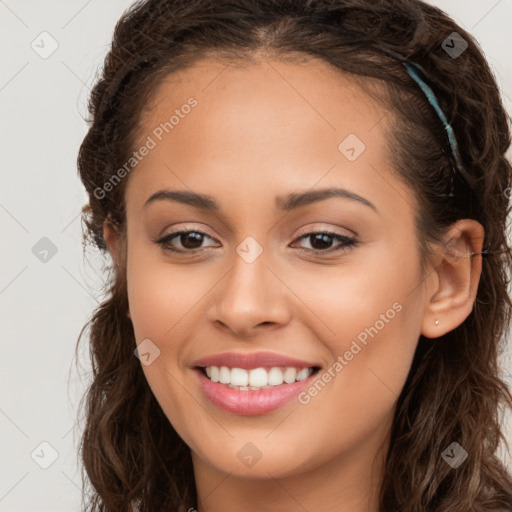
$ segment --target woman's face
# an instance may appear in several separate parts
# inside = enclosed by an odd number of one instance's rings
[[[145,375],[155,396],[174,428],[191,448],[195,465],[243,477],[268,478],[302,473],[335,461],[367,463],[386,439],[396,402],[407,376],[424,319],[429,278],[422,280],[413,220],[413,194],[394,176],[383,128],[394,122],[389,112],[323,62],[313,60],[300,64],[271,61],[237,67],[218,61],[206,60],[170,78],[155,92],[154,102],[144,113],[144,127],[126,189],[127,236],[127,274],[129,309]],[[212,355],[220,358],[207,364],[211,379],[196,366]],[[251,389],[229,388],[228,381]],[[191,232],[187,235],[168,236],[180,230]],[[308,377],[310,367],[321,368]],[[167,236],[166,245],[155,242]]]

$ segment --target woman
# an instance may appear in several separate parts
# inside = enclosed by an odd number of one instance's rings
[[[86,425],[80,450],[92,491],[86,503],[89,510],[300,511],[379,512],[512,511],[512,480],[495,453],[502,435],[499,413],[512,399],[496,368],[500,339],[509,327],[511,302],[506,292],[510,253],[505,233],[511,168],[504,156],[511,139],[495,79],[473,38],[438,9],[416,0],[260,1],[152,0],[136,3],[119,20],[105,65],[90,97],[90,127],[79,152],[78,167],[90,200],[83,210],[88,239],[113,258],[108,297],[94,313],[89,324],[93,380],[86,396]]]

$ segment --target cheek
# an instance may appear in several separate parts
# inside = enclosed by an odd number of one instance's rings
[[[190,424],[201,411],[191,405],[191,396],[184,381],[189,370],[183,368],[184,360],[188,355],[187,346],[197,322],[198,303],[210,287],[200,286],[199,279],[190,280],[190,272],[180,272],[178,267],[152,261],[143,254],[133,251],[130,256],[127,272],[127,286],[131,317],[137,344],[149,338],[159,349],[158,357],[149,365],[142,365],[142,370],[155,398],[168,418],[170,423],[189,446],[195,448],[195,442]]]
[[[333,315],[330,320],[337,336],[324,337],[324,344],[328,346],[332,356],[331,361],[299,398],[302,405],[301,421],[308,431],[323,430],[326,437],[331,439],[330,446],[333,452],[349,450],[371,439],[381,438],[391,423],[396,403],[406,381],[420,333],[410,315],[415,312],[406,301],[394,302],[384,298],[382,300],[363,304],[347,300],[345,314]]]
[[[317,271],[316,275],[306,273],[294,291],[313,309],[314,315],[309,314],[310,329],[314,325],[321,342],[328,348],[332,358],[326,371],[320,376],[314,389],[303,398],[305,402],[309,400],[313,409],[327,407],[325,413],[333,415],[332,421],[336,422],[336,414],[329,409],[329,403],[357,412],[346,421],[356,430],[362,428],[361,419],[384,417],[390,412],[403,387],[409,371],[420,334],[422,311],[422,290],[416,257],[411,249],[402,252],[390,249],[379,252],[375,261],[361,263],[360,270],[334,269],[328,276]]]
[[[192,272],[186,267],[180,270],[179,266],[160,261],[156,262],[155,257],[134,249],[130,254],[127,272],[127,289],[131,315],[137,341],[147,338],[163,341],[171,337],[175,339],[180,333],[185,333],[189,320],[194,314],[194,310],[207,293],[213,284],[212,279],[208,280],[208,270],[198,268]]]
[[[400,337],[405,342],[409,339],[414,339],[418,331],[415,327],[421,313],[421,290],[416,255],[410,247],[406,250],[400,251],[398,243],[394,246],[382,244],[378,249],[367,250],[339,265],[326,268],[312,265],[301,272],[293,269],[282,270],[290,273],[284,278],[293,284],[293,291],[305,306],[297,315],[304,319],[308,318],[308,327],[318,333],[325,333],[324,340],[337,355],[348,349],[351,341],[357,337],[363,341],[378,335],[382,338],[388,338],[389,348],[394,344],[400,344]]]

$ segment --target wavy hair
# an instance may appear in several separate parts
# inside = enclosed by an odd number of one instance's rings
[[[416,230],[424,269],[429,257],[428,241],[438,241],[454,221],[464,218],[475,219],[486,229],[482,255],[482,272],[473,311],[460,326],[436,340],[420,337],[410,373],[397,403],[380,491],[380,512],[510,512],[512,508],[512,478],[495,453],[503,441],[502,414],[512,406],[512,395],[499,374],[498,359],[510,321],[512,305],[507,289],[512,257],[506,234],[511,173],[505,154],[510,145],[510,130],[496,81],[475,39],[439,9],[417,0],[147,0],[134,3],[117,22],[111,45],[89,99],[88,131],[81,145],[77,161],[79,174],[90,199],[82,210],[85,243],[107,253],[102,229],[107,222],[123,236],[126,226],[124,192],[128,176],[106,194],[99,192],[130,156],[142,134],[142,113],[156,87],[172,72],[182,70],[209,56],[255,63],[261,55],[293,60],[315,58],[331,64],[381,102],[396,121],[387,135],[395,173],[408,185],[416,201]],[[83,485],[90,484],[85,507],[93,512],[183,510],[198,506],[190,450],[172,427],[150,389],[134,351],[136,344],[128,309],[125,260],[112,264],[105,284],[106,296],[79,334],[76,350],[87,328],[93,380],[79,404],[86,420],[80,446]],[[421,65],[457,138],[463,169],[456,171],[444,126],[402,63],[406,59]],[[455,470],[443,461],[440,453],[455,440],[469,453],[467,460]],[[455,59],[443,49],[443,41],[456,31],[469,46]]]

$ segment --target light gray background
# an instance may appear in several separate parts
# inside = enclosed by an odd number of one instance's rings
[[[108,47],[116,21],[131,2],[127,0],[66,0],[43,2],[32,0],[0,0],[0,48],[2,59],[0,73],[0,153],[1,165],[0,214],[1,238],[0,282],[1,340],[2,344],[0,412],[0,512],[54,512],[80,510],[81,481],[76,459],[80,430],[75,425],[77,405],[86,383],[78,377],[73,364],[74,349],[79,331],[100,299],[102,260],[92,253],[85,262],[82,253],[79,211],[86,198],[76,171],[77,151],[87,128],[84,120],[88,92]],[[509,29],[512,24],[512,0],[440,0],[429,2],[440,7],[477,37],[500,83],[508,110],[512,112],[512,36]],[[56,246],[57,253],[44,264],[31,250],[45,236]],[[40,52],[51,48],[49,36],[39,36],[45,30],[58,42],[58,49],[45,60],[30,46],[35,39]],[[510,351],[503,367],[509,382],[512,369]],[[52,449],[59,455],[46,470],[38,465],[52,462]],[[508,438],[512,439],[511,417],[507,419]],[[512,470],[511,457],[501,454]]]

